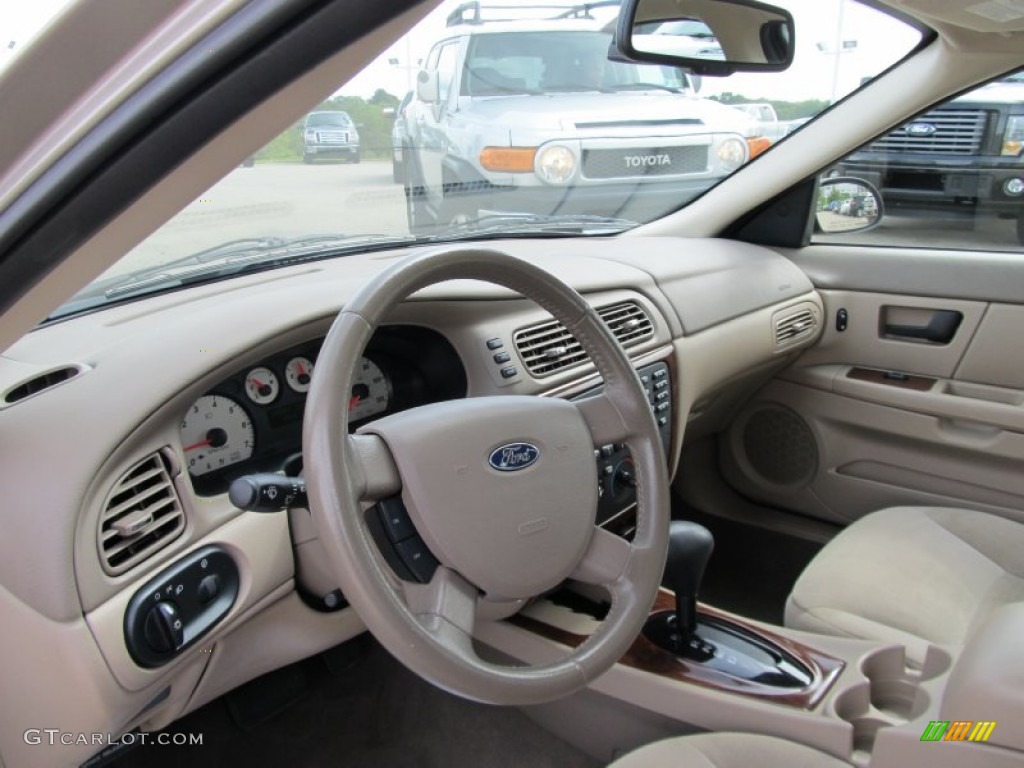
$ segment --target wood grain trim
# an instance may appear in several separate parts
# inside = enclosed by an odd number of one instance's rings
[[[809,686],[799,689],[775,688],[736,678],[680,658],[658,647],[641,634],[619,662],[627,666],[681,682],[765,700],[806,710],[813,709],[822,700],[845,666],[845,661],[775,633],[745,623],[733,616],[702,604],[698,610],[701,614],[739,625],[746,630],[792,654],[812,671],[813,681]],[[547,624],[526,616],[518,615],[509,619],[513,624],[551,640],[573,648],[583,643],[586,637]],[[657,596],[651,613],[675,609],[674,594],[662,588]]]
[[[904,374],[905,378],[896,379],[887,377],[888,371],[854,367],[847,372],[846,378],[905,389],[924,392],[932,390],[938,379]]]

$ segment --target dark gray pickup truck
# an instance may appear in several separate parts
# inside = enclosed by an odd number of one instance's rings
[[[837,169],[841,175],[859,177],[874,184],[881,190],[887,211],[897,213],[979,216],[990,215],[1017,219],[1017,237],[1024,243],[1024,71],[971,91],[915,118],[846,158]]]

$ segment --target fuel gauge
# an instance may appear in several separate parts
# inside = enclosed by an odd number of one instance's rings
[[[245,389],[248,396],[255,404],[266,405],[276,399],[280,389],[279,381],[276,375],[269,369],[265,367],[259,367],[252,369],[246,376]]]
[[[288,362],[285,368],[285,377],[286,381],[292,390],[299,393],[305,393],[309,391],[313,369],[313,365],[311,361],[305,357],[295,357]]]

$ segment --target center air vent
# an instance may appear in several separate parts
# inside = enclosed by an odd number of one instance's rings
[[[819,325],[817,309],[812,305],[801,305],[801,306],[781,311],[775,314],[772,321],[775,345],[782,346],[810,337],[817,331]]]
[[[180,534],[184,528],[184,515],[177,495],[163,459],[158,452],[138,463],[121,478],[112,490],[104,506],[99,528],[99,546],[101,558],[108,573],[116,575],[125,572],[164,547]]]
[[[515,346],[524,364],[533,376],[542,377],[583,362],[587,358],[587,354],[576,339],[556,319],[519,330],[514,335]],[[628,347],[652,336],[653,328],[650,318],[639,304],[633,301],[626,301],[600,308],[596,311],[621,344]]]

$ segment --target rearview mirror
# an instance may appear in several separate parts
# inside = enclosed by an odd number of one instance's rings
[[[792,16],[787,10],[752,0],[625,0],[617,22],[615,41],[618,57],[626,60],[670,65],[685,68],[702,75],[725,76],[738,72],[781,72],[791,65],[795,48],[795,30]]]
[[[866,230],[878,224],[884,214],[881,196],[877,189],[864,180],[851,177],[834,177],[821,182],[819,186],[815,213],[817,230],[825,234],[849,233]]]

